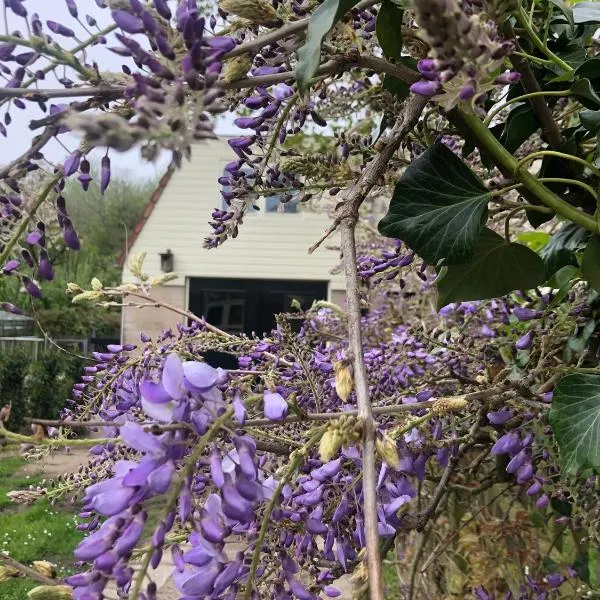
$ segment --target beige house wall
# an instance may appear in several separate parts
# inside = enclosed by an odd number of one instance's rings
[[[330,250],[327,246],[340,248],[339,234],[333,234],[314,254],[308,255],[308,248],[318,240],[331,222],[329,215],[303,209],[298,213],[265,213],[263,198],[260,202],[263,210],[247,215],[236,239],[227,240],[220,248],[209,250],[203,248],[203,240],[211,230],[208,222],[215,207],[221,207],[221,187],[217,180],[221,176],[226,163],[237,158],[224,138],[195,144],[191,160],[183,164],[180,170],[174,172],[143,224],[129,251],[129,257],[143,251],[148,253],[143,268],[151,277],[160,274],[160,253],[170,250],[174,257],[174,271],[179,277],[154,294],[185,309],[187,303],[186,282],[191,277],[203,277],[324,281],[328,283],[328,299],[334,301],[345,288],[343,273],[331,274],[339,259],[339,250]],[[139,338],[139,330],[152,335],[179,322],[179,318],[159,309],[125,309],[123,317],[123,338],[128,341]],[[132,276],[125,267],[122,281],[132,281]]]
[[[122,314],[122,343],[139,344],[141,331],[154,339],[164,330],[168,328],[174,328],[185,320],[182,316],[164,308],[147,308],[125,307]],[[155,288],[152,294],[155,300],[181,309],[186,309],[186,286],[166,286],[162,288]]]

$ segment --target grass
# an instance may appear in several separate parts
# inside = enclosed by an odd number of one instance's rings
[[[17,506],[6,497],[7,491],[26,488],[39,482],[40,477],[36,475],[27,476],[18,474],[19,469],[26,464],[25,460],[17,456],[4,455],[0,454],[0,550],[8,553],[12,558],[29,565],[36,560],[47,560],[58,565],[58,577],[64,576],[71,571],[73,550],[82,538],[82,534],[76,530],[76,520],[71,506],[70,511],[64,510],[59,506],[53,506],[46,500],[41,500],[30,506]],[[39,584],[30,579],[19,577],[0,583],[0,599],[5,600],[25,600],[27,591]]]

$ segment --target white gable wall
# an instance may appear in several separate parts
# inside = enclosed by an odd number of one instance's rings
[[[212,210],[221,204],[220,186],[217,180],[225,163],[236,158],[224,139],[202,142],[194,146],[192,159],[174,173],[132,247],[130,256],[146,250],[145,270],[151,275],[160,273],[160,253],[170,249],[174,256],[174,272],[180,276],[171,285],[184,285],[185,278],[194,277],[249,278],[311,280],[330,281],[330,291],[344,289],[343,274],[331,275],[330,271],[338,261],[338,253],[322,246],[311,255],[307,253],[308,248],[318,240],[330,222],[329,216],[303,211],[296,213],[267,213],[263,210],[247,215],[236,239],[229,239],[221,247],[210,250],[203,248],[203,241],[211,229],[208,224]],[[339,238],[332,236],[327,244],[339,246]],[[127,280],[131,277],[125,270],[123,279]]]

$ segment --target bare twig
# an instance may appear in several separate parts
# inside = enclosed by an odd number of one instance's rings
[[[356,391],[358,414],[362,428],[362,472],[365,532],[370,595],[371,600],[384,600],[384,595],[379,546],[377,503],[377,473],[375,459],[375,426],[370,399],[368,380],[364,359],[361,326],[361,315],[359,281],[356,264],[355,227],[356,215],[344,217],[341,223],[341,241],[346,279],[346,290],[349,346],[354,366],[354,382]]]
[[[389,161],[397,150],[405,136],[411,131],[417,122],[428,100],[420,96],[413,96],[405,105],[404,110],[389,134],[383,148],[367,166],[362,173],[359,179],[348,191],[340,204],[333,222],[318,241],[309,248],[309,254],[313,253],[339,226],[344,218],[353,218],[358,212],[359,207],[385,171]]]
[[[102,96],[108,98],[117,98],[122,96],[126,88],[125,86],[97,86],[95,87],[81,87],[50,89],[10,88],[0,88],[0,99],[7,98],[22,98],[33,101],[44,101],[53,98],[82,97],[93,96]]]

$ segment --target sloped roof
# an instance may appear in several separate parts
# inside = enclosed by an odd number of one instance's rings
[[[136,224],[131,234],[126,241],[125,246],[118,260],[119,265],[123,267],[129,252],[153,211],[156,205],[160,199],[170,180],[176,169],[172,164],[167,170],[160,180],[157,186],[145,208],[140,218]]]

